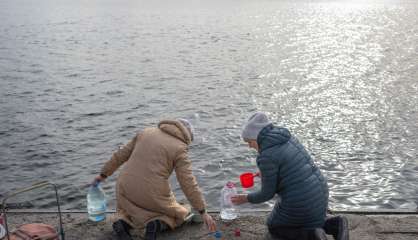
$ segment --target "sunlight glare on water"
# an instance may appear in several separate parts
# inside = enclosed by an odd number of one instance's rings
[[[196,130],[196,139],[189,150],[196,176],[211,209],[219,208],[219,193],[226,181],[237,181],[240,173],[256,170],[255,155],[240,138],[242,126],[253,111],[265,111],[274,122],[290,129],[309,150],[329,182],[331,208],[348,209],[417,208],[418,187],[417,139],[418,99],[418,4],[413,1],[231,1],[195,2],[185,5],[171,3],[136,1],[63,1],[5,0],[0,2],[0,156],[1,196],[7,191],[41,180],[57,182],[65,209],[85,209],[86,186],[113,152],[144,127],[155,126],[161,119],[183,117],[191,119]],[[49,208],[55,206],[48,192],[35,197],[40,208]],[[115,175],[103,186],[110,198],[110,208],[115,206],[114,191]],[[178,199],[185,199],[173,176],[172,185]],[[255,206],[260,209],[269,209],[274,201]]]

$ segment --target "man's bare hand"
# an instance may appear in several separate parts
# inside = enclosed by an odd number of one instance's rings
[[[212,217],[207,213],[203,213],[205,214],[202,214],[202,218],[210,233],[211,232],[215,232],[216,230],[216,224]]]
[[[91,185],[96,185],[104,181],[105,181],[106,178],[105,178],[100,175],[98,175],[98,177],[97,175],[91,183]]]

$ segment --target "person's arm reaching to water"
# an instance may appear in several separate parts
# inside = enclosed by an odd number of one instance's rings
[[[110,160],[105,163],[98,176],[96,176],[92,184],[103,181],[108,177],[112,175],[120,166],[128,160],[134,148],[138,134],[133,138],[125,145],[117,151],[113,153],[113,154]]]
[[[231,200],[234,204],[239,205],[247,202],[254,203],[261,203],[269,200],[273,198],[275,194],[277,189],[278,175],[278,165],[272,161],[261,156],[259,156],[257,160],[258,166],[260,170],[260,173],[262,181],[262,185],[259,191],[248,194],[239,194],[231,197]]]
[[[216,225],[214,221],[210,215],[206,211],[206,204],[204,200],[203,195],[192,172],[192,168],[190,159],[188,157],[188,152],[186,147],[179,153],[175,163],[175,168],[176,176],[182,189],[182,190],[194,209],[198,210],[202,217],[209,231],[212,232],[216,231]]]

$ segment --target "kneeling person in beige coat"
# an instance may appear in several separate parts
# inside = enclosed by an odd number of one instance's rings
[[[145,239],[156,239],[156,234],[167,226],[173,229],[181,225],[191,213],[188,209],[178,203],[170,187],[169,178],[174,170],[182,190],[194,209],[200,213],[210,232],[216,231],[216,224],[210,215],[206,213],[206,205],[201,191],[192,172],[191,162],[188,157],[188,146],[193,140],[193,129],[190,123],[184,119],[161,121],[156,128],[147,128],[135,136],[127,145],[115,152],[110,160],[106,162],[95,181],[102,181],[115,172],[120,166],[124,165],[118,177],[116,186],[117,212],[118,220],[113,224],[113,228],[120,239],[126,240],[131,239],[129,229],[133,227],[146,230]]]

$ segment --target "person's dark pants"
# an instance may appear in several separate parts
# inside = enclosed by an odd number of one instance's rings
[[[269,225],[268,229],[271,235],[277,239],[282,240],[327,240],[327,238],[323,229],[322,228],[312,229],[307,229],[291,227],[270,227]]]
[[[273,227],[269,226],[269,232],[275,237],[281,240],[323,240],[327,239],[326,234],[332,235],[335,240],[349,240],[349,236],[348,221],[346,217],[342,216],[334,216],[336,217],[331,217],[326,220],[324,225],[322,228],[310,229],[297,228],[295,227],[277,226]]]

